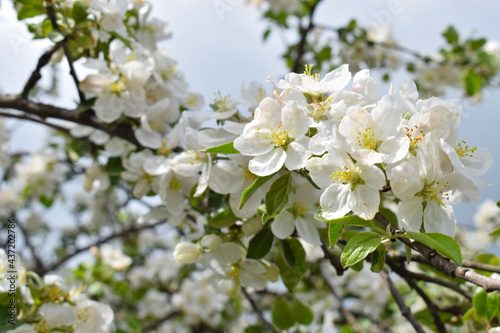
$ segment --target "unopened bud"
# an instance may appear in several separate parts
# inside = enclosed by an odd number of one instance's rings
[[[180,263],[185,264],[189,264],[195,262],[201,253],[201,251],[199,247],[195,244],[187,242],[181,242],[175,247],[174,256],[174,260],[175,260]]]

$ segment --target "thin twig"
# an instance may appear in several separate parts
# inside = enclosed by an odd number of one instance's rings
[[[31,241],[31,237],[24,227],[22,223],[20,221],[17,225],[21,231],[23,233],[26,246],[28,247],[31,253],[35,263],[35,267],[34,270],[37,271],[41,271],[45,270],[44,264],[43,263],[38,255],[38,252],[34,247]],[[16,220],[19,221],[19,220],[16,216]]]
[[[83,93],[80,89],[79,86],[80,83],[73,65],[73,59],[66,38],[62,40],[64,52],[67,59],[68,65],[70,70],[70,74],[72,77],[76,87],[80,100],[82,103],[86,101],[85,95]],[[54,0],[46,0],[46,8],[47,14],[52,24],[53,30],[60,32],[59,26],[57,22],[56,14],[54,8]]]
[[[176,311],[174,311],[168,314],[164,317],[155,321],[144,326],[141,331],[146,333],[154,330],[160,326],[163,323],[167,321],[180,314],[180,312]]]
[[[403,298],[395,286],[392,280],[386,270],[381,270],[380,274],[382,278],[401,311],[402,315],[405,316],[410,323],[418,333],[425,333],[422,326],[414,316],[411,311],[406,305]]]
[[[307,27],[302,27],[302,25],[299,25],[300,35],[300,39],[297,45],[297,51],[295,59],[293,65],[292,72],[298,73],[303,65],[303,57],[305,53],[305,48],[307,43],[307,39],[309,32],[313,29],[314,25],[313,20],[314,13],[317,7],[321,0],[316,0],[311,6],[309,12],[309,23]]]
[[[322,249],[324,254],[324,258],[328,259],[333,267],[334,267],[336,271],[338,276],[343,275],[343,274],[345,270],[342,266],[340,259],[340,257],[331,253],[328,248],[324,242],[322,242],[321,249]]]
[[[255,300],[250,296],[244,287],[240,287],[243,293],[246,298],[250,303],[253,309],[260,319],[264,327],[265,326],[266,327],[271,331],[275,333],[279,333],[279,331],[270,323],[266,320],[263,314]]]
[[[62,264],[79,253],[84,252],[90,249],[91,247],[100,245],[105,243],[113,239],[118,238],[124,237],[130,234],[136,233],[140,231],[152,228],[165,223],[164,219],[163,221],[159,221],[152,224],[143,225],[139,226],[133,226],[129,228],[123,230],[119,232],[113,233],[106,237],[102,238],[95,242],[86,246],[75,249],[74,251],[64,256],[57,261],[42,271],[36,273],[40,275],[43,275],[48,272],[56,269]]]
[[[35,69],[26,83],[20,95],[22,99],[27,99],[29,93],[41,78],[41,71],[44,66],[48,64],[53,54],[59,49],[66,39],[65,40],[55,43],[52,48],[45,52],[39,59],[37,65]]]

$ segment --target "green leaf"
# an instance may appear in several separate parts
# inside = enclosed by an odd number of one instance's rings
[[[96,100],[96,98],[91,98],[82,103],[78,105],[76,109],[74,109],[74,112],[80,113],[87,110],[91,109],[93,107]]]
[[[87,18],[88,14],[88,9],[83,3],[79,2],[74,2],[73,5],[72,12],[72,16],[76,23],[80,23],[84,21]]]
[[[486,44],[487,40],[483,38],[475,40],[471,40],[467,41],[470,47],[473,51],[477,50]]]
[[[477,256],[476,259],[478,262],[482,263],[496,266],[500,265],[500,261],[498,257],[492,254],[482,253]],[[475,268],[475,272],[489,277],[490,276],[492,275],[492,272],[484,271]]]
[[[221,145],[205,149],[206,150],[201,150],[201,152],[206,153],[210,153],[229,154],[236,154],[240,152],[234,148],[234,142],[230,142],[230,143],[221,144]]]
[[[495,237],[500,236],[500,227],[498,228],[489,234],[491,236]]]
[[[409,265],[411,262],[411,254],[412,250],[409,246],[405,244],[405,248],[406,260],[407,265]]]
[[[473,307],[469,309],[462,317],[462,321],[465,322],[470,321],[472,318],[475,312],[475,308]]]
[[[263,41],[267,41],[267,40],[269,37],[272,30],[270,29],[272,28],[269,28],[264,32],[263,37]]]
[[[474,293],[473,300],[473,304],[478,314],[489,321],[498,314],[499,300],[498,294],[494,293],[488,293],[482,288],[478,287]]]
[[[49,40],[50,40],[55,43],[62,41],[65,37],[62,33],[56,30],[53,30],[49,32],[48,35]]]
[[[351,239],[346,245],[341,256],[341,263],[344,268],[351,266],[366,258],[366,256],[374,251],[381,243],[384,237],[376,233],[370,232],[364,232],[358,234]]]
[[[24,20],[24,19],[46,14],[45,7],[42,5],[36,4],[32,4],[30,5],[23,5],[19,11],[18,14],[18,20]]]
[[[278,245],[280,250],[275,262],[279,269],[282,280],[289,291],[292,291],[298,284],[309,268],[305,260],[305,252],[300,242],[297,239],[293,238],[278,242]],[[292,268],[286,260],[284,256],[293,257],[294,264]]]
[[[330,248],[334,247],[338,241],[344,229],[344,225],[340,224],[329,223],[328,226],[328,235]]]
[[[231,209],[232,208],[227,208],[222,212],[211,218],[208,222],[209,225],[216,228],[222,228],[232,226],[235,222],[239,220],[239,218],[235,216]]]
[[[456,240],[449,236],[439,233],[425,233],[411,232],[409,231],[404,234],[400,235],[396,235],[393,237],[399,237],[410,238],[415,240],[435,250],[444,256],[452,260],[461,266],[462,262],[462,256],[460,246]]]
[[[120,176],[123,171],[125,171],[125,169],[122,164],[122,159],[119,157],[110,157],[105,167],[105,170],[108,175],[113,176]]]
[[[384,267],[385,264],[386,248],[384,244],[382,244],[378,246],[376,250],[372,253],[371,260],[372,261],[370,270],[375,273],[377,273],[381,272]]]
[[[295,320],[291,309],[287,302],[281,299],[282,298],[277,298],[275,302],[274,307],[272,314],[272,320],[275,325],[280,329],[285,330],[291,327],[295,324]]]
[[[327,46],[317,53],[316,58],[318,63],[320,63],[324,61],[327,61],[331,59],[332,51],[331,47],[329,46]]]
[[[398,220],[396,215],[392,210],[385,208],[381,207],[379,210],[380,213],[395,226],[397,227],[399,224],[398,225]]]
[[[291,310],[293,317],[296,321],[296,322],[304,325],[308,325],[312,322],[313,318],[313,314],[309,307],[308,307],[296,299],[295,298],[291,306]]]
[[[291,172],[288,173],[278,178],[271,186],[265,197],[266,209],[266,213],[262,217],[264,223],[278,215],[285,209],[287,205],[293,189],[291,182],[292,179]]]
[[[457,32],[453,26],[449,26],[445,32],[443,32],[442,36],[446,39],[448,44],[453,44],[457,42],[458,42],[459,36]]]
[[[260,259],[264,257],[268,253],[272,246],[274,238],[273,234],[270,228],[264,228],[250,240],[247,253],[247,258],[252,259]]]
[[[365,220],[355,215],[348,215],[341,218],[336,219],[328,220],[322,217],[322,210],[319,206],[316,212],[315,211],[314,218],[317,220],[322,222],[338,224],[347,225],[351,225],[363,227],[370,227],[371,225],[371,221],[369,220]]]
[[[206,198],[210,191],[208,187],[205,190],[202,194],[196,197],[194,195],[198,187],[198,184],[195,184],[192,188],[190,192],[189,200],[192,207],[198,207],[203,201]]]
[[[54,197],[47,197],[44,195],[42,195],[39,199],[42,204],[47,208],[50,208],[52,206],[54,201]]]
[[[469,69],[466,74],[464,80],[466,92],[468,96],[472,96],[479,92],[481,90],[482,84],[481,76],[475,73],[473,69]]]
[[[277,173],[274,174],[258,178],[246,189],[245,189],[242,195],[238,209],[241,209],[243,206],[248,200],[259,188],[276,174]]]

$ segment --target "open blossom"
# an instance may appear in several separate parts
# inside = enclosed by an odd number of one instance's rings
[[[382,189],[386,182],[383,172],[376,166],[360,162],[354,163],[345,151],[331,147],[328,151],[329,152],[321,157],[313,157],[307,161],[306,166],[314,182],[322,188],[326,188],[320,198],[320,203],[322,210],[322,216],[326,219],[336,219],[344,216],[351,211],[355,214],[364,219],[372,219],[377,212],[380,202],[380,196],[379,191]]]
[[[461,174],[448,172],[442,166],[441,153],[438,144],[430,135],[425,137],[420,144],[416,157],[412,157],[408,160],[392,169],[389,175],[392,191],[401,201],[398,213],[400,223],[406,230],[419,231],[423,221],[425,232],[437,232],[452,236],[455,234],[455,219],[452,204],[462,201],[474,201],[478,199],[478,188],[468,178]],[[425,209],[421,204],[426,202]]]
[[[245,126],[243,134],[234,141],[234,146],[241,154],[254,157],[249,163],[249,170],[253,173],[259,176],[265,176],[279,171],[284,164],[289,170],[294,170],[300,168],[307,157],[307,147],[310,139],[306,135],[309,129],[309,119],[303,106],[294,100],[290,100],[285,103],[279,99],[265,98],[256,110],[254,120]],[[297,92],[289,89],[284,91],[281,97],[286,100],[289,94],[292,95]]]

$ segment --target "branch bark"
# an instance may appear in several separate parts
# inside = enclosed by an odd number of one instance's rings
[[[250,303],[253,309],[256,313],[260,319],[263,325],[263,326],[267,327],[270,331],[274,333],[278,333],[279,331],[270,323],[266,320],[262,312],[255,301],[248,293],[244,287],[240,287],[243,293],[246,298]]]
[[[133,144],[139,148],[140,144],[137,140],[131,127],[121,124],[116,124],[108,127],[101,123],[96,117],[88,115],[84,115],[69,109],[62,108],[51,105],[41,103],[37,103],[26,100],[17,95],[8,95],[0,94],[0,108],[7,108],[22,111],[37,116],[43,119],[48,118],[52,118],[64,120],[101,130],[113,136],[119,137]]]
[[[483,288],[488,292],[500,290],[500,280],[493,279],[479,274],[467,268],[462,267],[437,253],[436,251],[419,242],[403,238],[397,238],[401,241],[424,256],[436,270],[454,278],[458,278],[472,283]],[[403,231],[397,229],[394,225],[381,214],[378,212],[374,219],[385,229],[389,224],[391,227],[391,231],[399,233]]]

